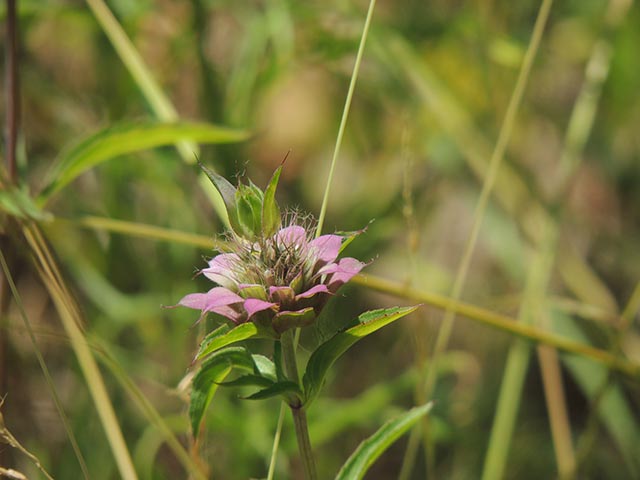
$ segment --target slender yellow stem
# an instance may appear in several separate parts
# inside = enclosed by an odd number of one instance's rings
[[[514,318],[494,312],[438,294],[422,291],[408,287],[400,283],[368,275],[361,274],[353,278],[354,282],[375,290],[407,299],[424,303],[437,308],[450,309],[455,313],[486,325],[531,341],[555,347],[565,352],[585,357],[603,364],[609,368],[619,371],[631,377],[640,378],[640,364],[621,358],[606,351],[583,344],[533,326],[518,323]]]
[[[28,226],[23,228],[23,233],[33,253],[39,273],[55,305],[72,346],[92,397],[116,461],[121,477],[126,480],[136,480],[137,476],[132,461],[104,383],[102,376],[80,327],[80,320],[78,311],[72,298],[68,293],[64,284],[60,282],[60,275],[46,244],[42,239],[37,228]]]

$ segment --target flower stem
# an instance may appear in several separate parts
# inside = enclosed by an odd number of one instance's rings
[[[315,463],[310,441],[305,409],[299,401],[293,404],[289,404],[293,417],[299,451],[304,467],[307,480],[316,480],[317,478]],[[282,335],[281,339],[285,371],[288,377],[295,382],[300,383],[300,379],[297,364],[296,355],[293,337],[293,330],[288,330]]]

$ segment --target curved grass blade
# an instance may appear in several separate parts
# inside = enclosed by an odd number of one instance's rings
[[[190,140],[202,143],[229,143],[241,141],[248,137],[247,132],[204,123],[174,122],[169,123],[154,121],[149,121],[138,123],[127,123],[105,129],[90,136],[75,146],[63,156],[54,168],[44,189],[40,196],[40,200],[43,204],[50,197],[85,171],[103,162],[122,155],[156,147],[170,145],[183,140]]]
[[[0,210],[19,218],[28,218],[41,221],[53,218],[49,213],[42,211],[33,201],[26,189],[9,186],[0,191]]]
[[[326,373],[336,360],[354,344],[362,338],[399,319],[415,311],[419,306],[410,307],[395,307],[370,311],[359,315],[357,325],[335,335],[316,349],[309,359],[303,379],[305,398],[305,405],[311,403],[318,393],[322,385]]]
[[[353,480],[363,478],[369,468],[382,453],[401,436],[415,424],[418,420],[429,412],[433,405],[431,402],[422,406],[416,407],[410,410],[399,417],[390,421],[385,424],[371,436],[362,442],[346,462],[336,476],[336,480]]]

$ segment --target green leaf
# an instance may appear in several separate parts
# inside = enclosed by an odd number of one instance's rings
[[[10,186],[0,191],[0,210],[19,218],[30,218],[36,220],[46,220],[52,217],[51,215],[41,210],[34,202],[25,189]]]
[[[243,375],[233,380],[224,382],[219,382],[217,385],[227,387],[251,386],[264,387],[270,387],[275,383],[271,380],[260,375],[252,374],[247,375]]]
[[[193,378],[191,395],[189,409],[189,415],[194,438],[198,437],[201,422],[208,407],[219,385],[234,367],[246,370],[253,371],[255,366],[250,354],[245,348],[239,347],[231,347],[217,352],[206,360]]]
[[[379,456],[423,416],[427,414],[432,407],[432,402],[422,406],[413,408],[399,417],[386,423],[376,432],[371,436],[362,442],[346,462],[336,476],[336,480],[353,480],[363,478],[366,472]]]
[[[227,180],[199,162],[199,166],[220,194],[223,200],[229,216],[231,211],[235,211],[235,201],[236,188],[229,182]]]
[[[283,167],[281,165],[275,170],[265,191],[264,196],[264,200],[262,206],[262,233],[264,237],[269,237],[275,234],[278,230],[281,224],[281,216],[279,207],[275,199],[275,195],[281,172]]]
[[[61,157],[51,174],[44,190],[39,197],[43,203],[53,194],[65,186],[85,171],[101,163],[119,156],[147,149],[169,145],[185,140],[190,140],[202,143],[226,143],[242,141],[248,137],[247,132],[203,123],[191,123],[187,122],[171,123],[166,123],[154,121],[124,124],[108,128],[90,136],[78,144]]]
[[[229,331],[225,332],[221,327],[215,330],[204,339],[196,356],[195,361],[199,360],[222,348],[230,345],[259,335],[259,330],[257,326],[251,322],[241,324]]]
[[[260,400],[270,398],[276,396],[283,396],[288,403],[291,404],[295,401],[300,402],[302,399],[302,393],[298,385],[294,382],[286,380],[275,383],[247,397],[243,397],[244,399],[251,400]],[[293,396],[296,398],[291,398]]]
[[[359,316],[357,325],[335,335],[316,349],[312,354],[307,364],[303,379],[306,405],[310,404],[317,395],[322,385],[326,373],[336,360],[354,344],[362,338],[399,319],[415,311],[419,306],[411,307],[396,307],[366,312]]]
[[[236,191],[235,197],[236,208],[235,215],[230,215],[230,220],[235,216],[237,220],[237,225],[232,225],[237,234],[249,239],[253,239],[261,234],[262,229],[261,222],[261,215],[263,199],[263,192],[251,182],[248,186],[240,185]]]
[[[277,381],[276,368],[275,364],[267,357],[263,355],[257,354],[251,355],[255,365],[255,373],[274,382]]]

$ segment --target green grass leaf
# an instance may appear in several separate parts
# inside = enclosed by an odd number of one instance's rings
[[[419,306],[410,307],[394,307],[366,312],[359,316],[357,325],[335,335],[316,349],[312,354],[308,362],[303,378],[306,405],[310,404],[317,395],[323,383],[326,373],[336,360],[354,344],[362,338],[399,319],[415,311]]]
[[[85,171],[101,163],[126,154],[157,147],[171,145],[182,140],[190,140],[201,143],[213,144],[238,142],[244,140],[248,137],[248,132],[202,123],[176,122],[169,123],[153,121],[123,124],[108,128],[91,135],[62,155],[49,177],[45,187],[39,198],[43,203],[52,195],[68,184]]]
[[[19,218],[30,218],[36,220],[46,220],[52,218],[50,214],[42,211],[33,201],[25,189],[10,186],[0,191],[0,210]]]
[[[422,406],[416,407],[396,418],[386,423],[377,431],[371,436],[362,442],[346,462],[336,476],[336,480],[347,480],[362,479],[369,468],[382,453],[412,426],[423,416],[427,414],[432,407],[432,402]]]
[[[258,327],[252,322],[248,322],[239,325],[228,332],[222,327],[215,330],[205,337],[196,356],[195,361],[200,360],[218,350],[229,345],[257,336],[259,333]]]

